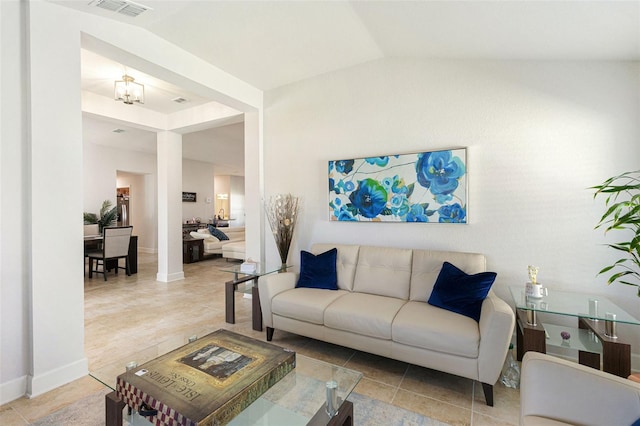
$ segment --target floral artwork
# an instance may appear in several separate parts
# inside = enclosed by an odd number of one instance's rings
[[[413,222],[450,223],[467,223],[466,149],[457,149],[355,159],[329,161],[328,169],[329,177],[329,197],[330,221]]]

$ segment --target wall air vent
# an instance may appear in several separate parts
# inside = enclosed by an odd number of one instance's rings
[[[128,16],[132,17],[136,17],[145,11],[152,10],[152,8],[127,0],[96,0],[91,3],[97,7],[114,12],[122,14]]]
[[[187,102],[189,101],[185,98],[181,97],[177,97],[173,99],[172,100],[172,101],[180,104],[183,103]]]

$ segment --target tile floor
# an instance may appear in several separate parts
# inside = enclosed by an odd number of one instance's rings
[[[251,301],[236,293],[236,324],[227,324],[224,320],[224,282],[231,278],[231,274],[219,270],[228,265],[224,259],[212,259],[183,266],[186,279],[168,284],[155,281],[157,267],[155,255],[140,254],[138,274],[127,277],[122,270],[118,276],[110,275],[106,284],[101,277],[85,278],[85,352],[89,362],[90,371],[99,371],[113,363],[115,358],[123,360],[144,348],[181,336],[204,335],[221,327],[264,340],[264,333],[251,330]],[[518,425],[519,391],[507,388],[499,383],[494,387],[495,407],[486,406],[481,385],[474,381],[276,330],[273,343],[291,348],[302,354],[363,372],[364,377],[354,391],[364,395],[454,425]],[[106,388],[98,381],[88,376],[32,399],[22,398],[0,407],[0,424],[7,426],[28,425],[90,394]]]

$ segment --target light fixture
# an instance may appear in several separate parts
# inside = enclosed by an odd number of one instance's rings
[[[121,81],[115,81],[114,99],[117,101],[122,101],[126,104],[130,105],[134,103],[144,104],[144,85],[134,82],[134,77],[124,74]]]

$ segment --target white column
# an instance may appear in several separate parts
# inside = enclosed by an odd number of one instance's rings
[[[263,114],[261,109],[260,111],[245,113],[245,203],[246,219],[245,226],[246,256],[264,263],[265,259],[264,247],[265,243],[265,236],[264,195],[263,145]]]
[[[157,187],[158,195],[158,264],[157,281],[168,282],[184,279],[182,257],[182,135],[167,131],[157,133],[157,167],[158,183]]]
[[[79,31],[71,25],[61,25],[56,11],[43,2],[28,2],[30,29],[28,51],[29,68],[28,77],[29,128],[26,142],[28,146],[24,164],[28,171],[23,189],[26,195],[25,205],[20,206],[17,199],[15,208],[22,210],[29,223],[25,236],[27,254],[24,261],[30,271],[25,281],[29,301],[23,314],[25,318],[29,316],[29,329],[22,332],[30,335],[29,348],[24,357],[30,357],[30,369],[27,381],[27,394],[32,397],[86,375],[88,371],[88,363],[84,353],[84,303],[82,229],[83,158],[81,105],[79,92],[80,70],[80,44]]]

